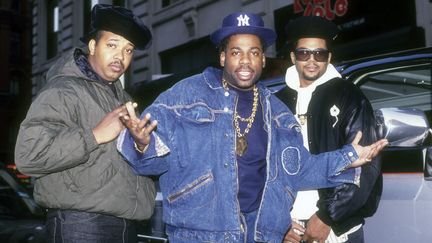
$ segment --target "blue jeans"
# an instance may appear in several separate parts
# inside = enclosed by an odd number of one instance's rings
[[[46,224],[49,240],[46,242],[65,243],[130,243],[137,243],[137,235],[134,221],[129,220],[107,215],[95,213],[91,213],[71,210],[48,210]]]

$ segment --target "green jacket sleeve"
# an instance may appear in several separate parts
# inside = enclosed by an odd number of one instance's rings
[[[32,104],[25,119],[22,123],[20,127],[15,149],[15,162],[19,170],[23,173],[31,176],[38,177],[51,173],[59,172],[86,162],[90,156],[90,152],[96,149],[98,145],[93,135],[91,127],[85,127],[80,120],[79,112],[75,105],[80,99],[74,89],[65,87],[58,88],[54,86],[46,89],[39,94]]]

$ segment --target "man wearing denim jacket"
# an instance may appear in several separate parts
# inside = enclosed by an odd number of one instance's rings
[[[152,105],[145,110],[140,119],[136,117],[132,104],[126,103],[129,115],[122,118],[128,130],[119,136],[118,149],[130,163],[137,173],[144,175],[160,174],[160,184],[163,197],[163,216],[170,242],[281,242],[291,223],[289,212],[299,189],[328,187],[344,183],[358,183],[358,173],[349,167],[358,166],[373,157],[385,144],[384,140],[367,147],[357,146],[357,141],[337,151],[313,156],[303,147],[299,126],[290,110],[258,81],[265,63],[264,49],[274,43],[276,35],[271,29],[265,28],[260,16],[250,13],[233,13],[224,18],[222,28],[211,34],[211,39],[219,48],[221,70],[209,67],[203,73],[187,78],[160,95]],[[314,163],[323,159],[328,163]]]

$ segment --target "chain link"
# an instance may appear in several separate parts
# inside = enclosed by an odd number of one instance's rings
[[[253,88],[253,93],[254,97],[253,102],[251,115],[248,118],[244,118],[239,115],[238,116],[237,109],[235,109],[234,118],[234,124],[236,133],[238,137],[242,137],[246,135],[249,131],[251,128],[255,118],[258,106],[258,100],[259,92],[258,94],[258,89],[255,84]],[[243,133],[242,134],[240,128],[239,124],[239,120],[243,122],[248,122],[246,127]],[[222,82],[224,90],[227,91],[229,90],[227,82],[224,78],[222,78]]]

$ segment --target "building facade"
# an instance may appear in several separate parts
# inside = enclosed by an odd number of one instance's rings
[[[32,26],[31,19],[31,5],[29,1],[25,0],[4,0],[0,2],[0,37],[1,41],[0,48],[0,136],[0,164],[12,164],[14,147],[19,123],[23,118],[31,98],[31,89],[30,85],[31,75],[31,30]]]
[[[76,46],[86,47],[79,39],[88,30],[90,23],[90,8],[97,3],[108,3],[126,6],[134,11],[152,31],[153,41],[149,50],[136,52],[130,69],[124,74],[125,88],[138,98],[145,84],[163,85],[164,81],[168,85],[188,75],[200,72],[208,65],[218,66],[218,58],[216,49],[210,41],[209,35],[220,26],[224,16],[235,11],[245,11],[261,14],[267,27],[275,28],[278,35],[277,43],[268,49],[266,54],[269,58],[265,73],[266,77],[282,73],[288,64],[286,60],[286,43],[284,33],[284,26],[289,20],[298,16],[314,14],[323,16],[335,22],[342,30],[334,46],[336,61],[350,59],[387,52],[432,45],[431,11],[432,5],[430,0],[388,0],[384,1],[364,0],[124,0],[120,1],[110,0],[33,0],[32,89],[33,96],[44,84],[44,74],[60,55]]]

